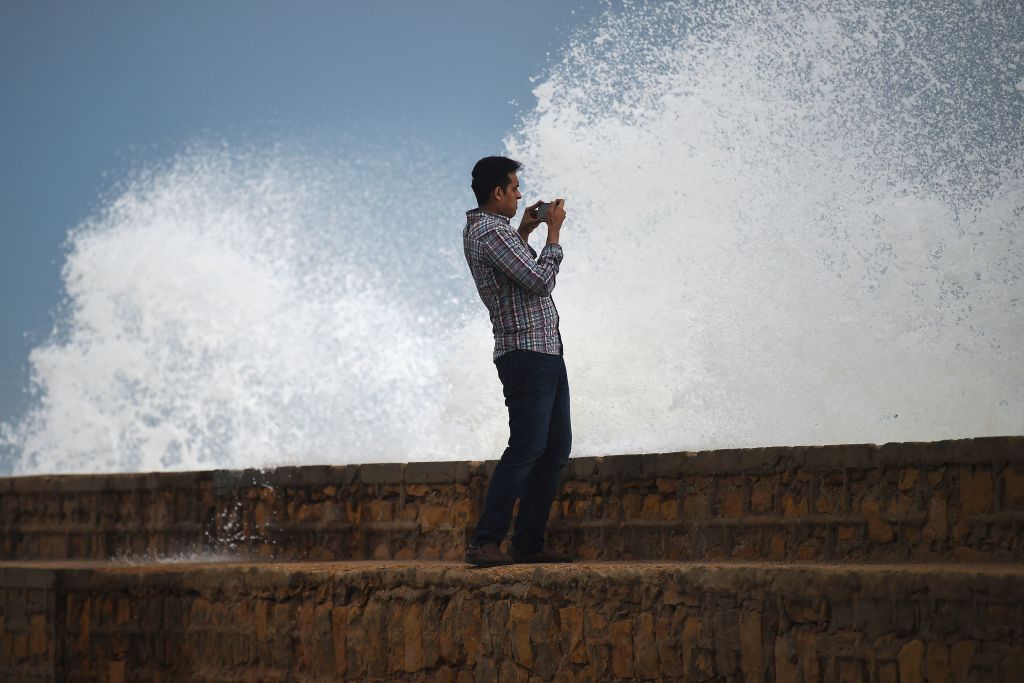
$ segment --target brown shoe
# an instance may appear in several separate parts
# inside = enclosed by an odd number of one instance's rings
[[[513,559],[518,563],[572,563],[574,559],[570,555],[553,551],[545,550],[536,553],[528,554],[521,553],[513,546],[510,548]]]
[[[489,567],[513,564],[515,562],[512,557],[502,552],[499,545],[495,543],[491,542],[477,546],[470,544],[465,554],[465,561],[479,567]]]

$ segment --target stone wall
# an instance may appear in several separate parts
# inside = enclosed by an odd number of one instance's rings
[[[55,571],[36,568],[30,570],[0,566],[0,681],[45,682],[58,681],[56,665],[59,626],[56,619],[60,588]]]
[[[460,561],[495,461],[364,465],[186,473],[0,479],[0,681],[454,681],[575,681],[648,680],[900,683],[1024,681],[1024,437],[993,437],[942,442],[754,449],[571,459],[558,498],[552,507],[549,540],[584,560],[575,564],[471,569]]]
[[[936,442],[766,448],[570,459],[559,498],[551,509],[550,544],[586,559],[660,559],[873,560],[940,560],[987,561],[1024,560],[1024,437],[990,437]],[[0,478],[0,559],[42,559],[170,556],[200,552],[284,559],[459,559],[473,529],[495,461],[464,461],[153,474]]]
[[[1024,621],[1021,567],[991,564],[971,570],[952,566],[909,569],[902,565],[781,565],[777,563],[619,563],[475,570],[451,563],[369,563],[323,564],[187,565],[107,568],[62,568],[47,573],[56,611],[13,635],[5,613],[0,639],[3,656],[34,657],[55,649],[54,679],[62,681],[339,681],[591,681],[644,680],[917,683],[924,681],[1019,681],[1024,667]],[[61,626],[55,643],[47,626],[51,619]],[[8,588],[19,569],[8,568]]]

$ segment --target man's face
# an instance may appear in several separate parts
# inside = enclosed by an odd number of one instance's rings
[[[509,173],[509,182],[506,188],[496,188],[495,193],[497,196],[497,213],[510,218],[514,217],[517,211],[518,201],[522,196],[519,191],[519,183],[516,172]]]

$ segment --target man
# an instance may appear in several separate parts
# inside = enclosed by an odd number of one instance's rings
[[[572,562],[571,556],[544,550],[544,538],[549,512],[559,486],[560,474],[570,455],[571,437],[568,382],[563,358],[558,314],[551,296],[563,254],[558,238],[565,215],[563,198],[550,203],[545,219],[538,216],[539,201],[526,209],[517,232],[509,223],[516,212],[520,195],[517,174],[521,164],[505,157],[485,157],[474,165],[472,186],[479,207],[469,211],[463,235],[465,255],[480,296],[489,311],[495,342],[493,356],[509,413],[510,440],[489,482],[484,508],[464,558],[476,566],[493,566],[522,562]],[[539,257],[528,243],[529,234],[543,222],[547,222],[547,241]],[[499,548],[509,527],[515,499],[521,500],[508,556]]]

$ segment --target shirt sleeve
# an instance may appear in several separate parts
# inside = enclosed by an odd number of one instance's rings
[[[487,259],[493,266],[528,291],[539,296],[549,296],[554,287],[556,277],[563,254],[561,246],[557,244],[547,244],[542,250],[539,258],[535,261],[532,255],[532,251],[513,230],[499,227],[485,233],[481,239]]]

